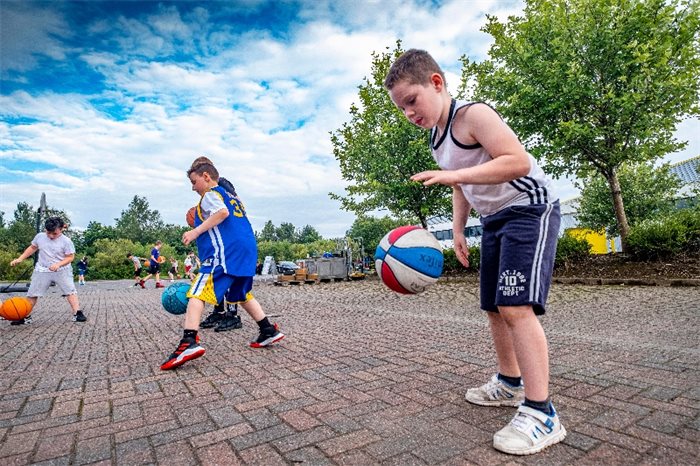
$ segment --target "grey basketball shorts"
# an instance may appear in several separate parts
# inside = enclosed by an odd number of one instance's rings
[[[61,294],[65,296],[77,293],[73,279],[73,272],[71,266],[54,272],[40,272],[35,270],[32,275],[30,286],[27,293],[27,297],[43,297],[48,290],[52,282],[61,289]]]

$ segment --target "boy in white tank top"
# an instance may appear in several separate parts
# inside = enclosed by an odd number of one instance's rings
[[[441,169],[417,173],[410,178],[425,185],[441,184],[453,187],[453,220],[454,248],[457,258],[467,268],[469,264],[468,246],[463,232],[472,209],[480,214],[484,231],[482,239],[480,276],[481,308],[487,311],[498,362],[498,372],[484,386],[469,389],[465,396],[468,402],[484,406],[518,406],[518,411],[510,423],[494,435],[494,448],[507,453],[522,455],[535,453],[564,439],[566,432],[549,398],[549,367],[547,339],[536,315],[543,314],[552,274],[560,219],[558,198],[552,193],[551,182],[499,114],[486,104],[453,101],[447,90],[444,74],[432,57],[425,51],[412,49],[401,55],[390,68],[384,83],[393,102],[413,124],[431,131],[431,147],[433,155]]]

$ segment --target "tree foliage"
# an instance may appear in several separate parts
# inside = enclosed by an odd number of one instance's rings
[[[545,168],[556,176],[567,174],[583,179],[599,174],[606,181],[623,245],[629,229],[623,194],[617,174],[622,165],[649,162],[682,148],[686,145],[673,137],[677,125],[684,117],[699,114],[700,80],[699,13],[700,3],[694,0],[527,0],[522,17],[509,17],[507,24],[490,16],[483,30],[494,37],[489,60],[475,64],[463,57],[462,89],[472,89],[476,96],[493,102],[526,144],[535,157],[545,161]]]
[[[665,215],[674,210],[674,200],[681,185],[680,179],[669,171],[669,166],[665,165],[657,169],[650,164],[641,164],[634,166],[623,165],[618,172],[621,190],[625,195],[625,208],[630,226],[633,227],[643,221]],[[616,236],[620,233],[617,227],[614,208],[606,181],[601,175],[593,177],[580,185],[581,193],[577,218],[581,226],[597,231],[606,230],[609,235]]]
[[[312,243],[317,241],[322,240],[322,236],[320,234],[313,226],[309,225],[305,225],[298,234],[298,238],[299,242],[305,244]]]
[[[354,212],[359,216],[372,211],[385,209],[398,217],[408,217],[416,219],[425,227],[427,218],[434,215],[442,215],[450,212],[450,190],[445,186],[426,187],[419,183],[409,181],[410,175],[425,170],[438,168],[431,156],[429,146],[429,133],[411,124],[392,103],[382,83],[391,64],[403,51],[399,41],[393,53],[372,53],[372,73],[359,88],[360,105],[353,104],[350,109],[351,120],[331,135],[334,155],[339,162],[343,178],[350,183],[345,189],[346,196],[330,193],[330,197],[340,201],[343,209]]]
[[[275,234],[278,241],[287,241],[291,243],[296,242],[297,238],[296,230],[295,226],[291,223],[287,222],[282,222],[279,227],[275,229]]]
[[[362,240],[366,253],[374,258],[374,253],[380,241],[388,232],[397,227],[413,223],[404,219],[396,219],[386,216],[380,218],[364,215],[356,218],[350,229],[347,231],[346,236],[353,239],[357,239],[362,238]]]
[[[159,232],[164,228],[164,223],[158,210],[151,210],[148,202],[146,198],[135,195],[126,210],[122,211],[120,217],[115,219],[117,231],[120,238],[128,239],[134,242],[138,242],[151,243],[159,239]]]
[[[268,220],[265,224],[261,232],[257,236],[258,241],[277,241],[276,229],[272,221]]]

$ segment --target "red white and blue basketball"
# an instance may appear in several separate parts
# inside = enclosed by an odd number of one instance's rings
[[[190,283],[181,282],[177,282],[168,286],[163,292],[161,298],[161,302],[164,309],[168,312],[175,315],[180,315],[186,313],[188,302],[187,293],[190,287]]]
[[[442,273],[444,259],[441,246],[435,237],[428,231],[417,226],[404,226],[391,230],[380,242],[375,253],[376,269],[377,273],[385,285],[394,291],[405,294],[414,294],[422,292],[428,287],[436,282]]]

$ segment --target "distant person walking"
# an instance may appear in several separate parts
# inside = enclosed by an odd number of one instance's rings
[[[133,253],[129,253],[126,255],[127,259],[131,260],[134,267],[134,272],[133,277],[135,281],[133,287],[140,286],[142,269],[141,258],[137,257]]]
[[[79,285],[85,285],[85,276],[88,270],[88,260],[87,256],[83,256],[83,257],[77,264],[78,275],[79,281]]]
[[[189,252],[184,261],[185,271],[185,276],[191,280],[195,278],[194,274],[194,270],[200,268],[200,262],[197,256],[193,252]]]
[[[140,280],[140,286],[145,289],[145,283],[153,276],[155,280],[155,288],[164,288],[164,285],[160,281],[160,249],[162,246],[162,241],[156,241],[153,248],[152,247],[149,263],[149,273],[144,279]]]
[[[27,296],[30,302],[35,305],[39,297],[43,297],[53,282],[59,287],[71,307],[73,315],[73,322],[86,322],[86,317],[80,308],[77,292],[73,278],[73,270],[71,264],[75,256],[75,248],[72,240],[63,234],[65,223],[60,217],[51,217],[45,221],[45,231],[37,234],[23,253],[18,257],[10,262],[10,266],[15,266],[38,251],[38,259],[35,266]],[[19,321],[15,321],[10,325],[19,325],[31,323],[31,315]]]
[[[174,257],[170,257],[170,268],[168,272],[169,277],[171,282],[173,282],[176,278],[180,280],[180,276],[178,270],[179,264],[176,258]]]

